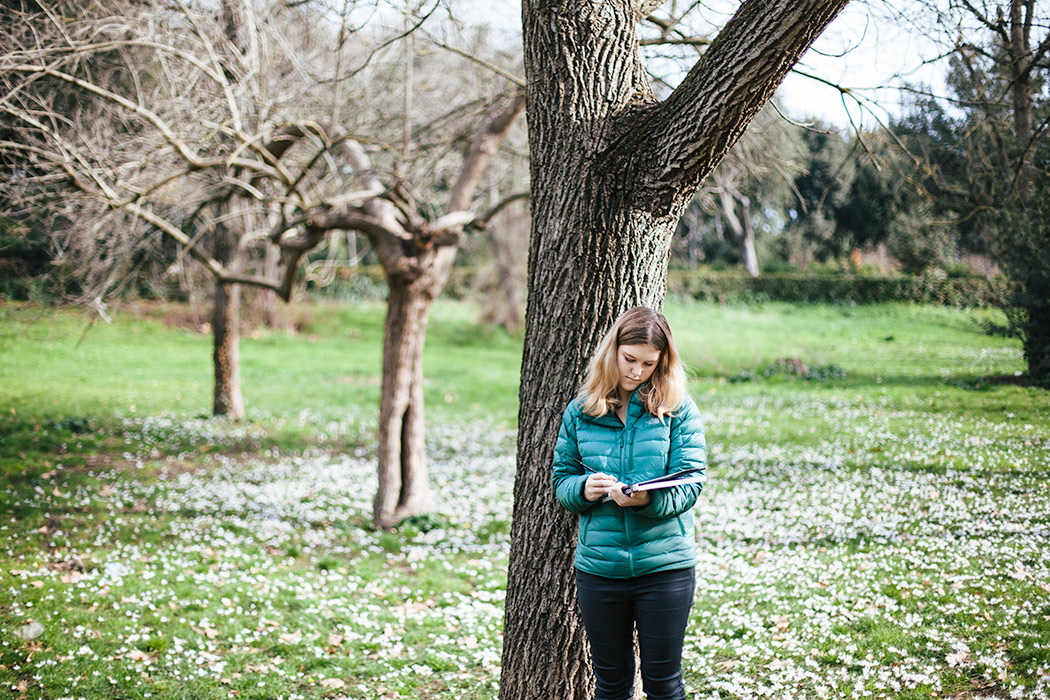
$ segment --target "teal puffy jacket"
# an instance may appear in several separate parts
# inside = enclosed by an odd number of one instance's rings
[[[645,507],[622,507],[611,501],[588,502],[583,496],[583,487],[590,470],[615,476],[625,484],[637,483],[683,469],[706,466],[706,447],[702,420],[696,404],[688,397],[674,414],[661,420],[648,413],[640,401],[636,391],[632,394],[624,424],[612,411],[603,416],[593,417],[582,412],[583,399],[576,398],[564,412],[555,450],[553,469],[553,484],[557,500],[565,509],[580,515],[575,561],[576,568],[584,572],[609,578],[629,578],[659,571],[695,567],[695,536],[691,510],[701,491],[701,484],[691,484],[651,491],[653,501]]]

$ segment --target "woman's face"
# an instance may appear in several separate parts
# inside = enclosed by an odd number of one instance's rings
[[[617,366],[620,379],[620,389],[629,393],[649,379],[655,370],[660,358],[660,351],[650,345],[620,345],[617,351]]]

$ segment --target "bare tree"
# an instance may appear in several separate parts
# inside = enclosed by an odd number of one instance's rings
[[[69,22],[43,42],[39,31],[10,37],[10,50],[0,57],[1,109],[16,126],[19,136],[0,145],[32,162],[46,185],[59,173],[77,192],[77,201],[132,217],[170,238],[211,273],[217,283],[215,324],[216,412],[237,415],[244,410],[237,394],[224,392],[220,403],[220,374],[237,387],[236,312],[239,285],[251,285],[290,300],[304,255],[331,236],[354,230],[368,237],[384,268],[390,289],[384,343],[384,373],[378,441],[380,486],[375,509],[376,523],[385,528],[427,507],[428,495],[423,436],[422,353],[429,308],[447,279],[464,225],[488,221],[497,212],[476,213],[473,199],[487,169],[525,105],[520,87],[492,97],[491,83],[479,84],[490,96],[469,99],[415,130],[410,144],[385,150],[373,144],[394,143],[382,129],[391,114],[352,114],[345,106],[332,109],[332,90],[355,104],[371,81],[351,82],[352,75],[390,70],[391,41],[380,42],[379,48],[347,57],[347,69],[331,67],[320,48],[331,38],[305,5],[289,9],[277,4],[264,22],[266,7],[226,0],[218,6],[143,0],[115,14]],[[87,95],[115,128],[96,131],[77,111],[33,89],[42,78],[62,86],[65,93]],[[114,52],[129,69],[131,81],[109,85],[95,79],[90,62],[104,52]],[[246,268],[246,253],[279,251],[279,264],[263,275]],[[377,130],[367,140],[331,120],[332,116]],[[437,207],[416,192],[445,191],[445,203]],[[48,28],[56,22],[42,12],[23,17]]]
[[[477,131],[449,196],[443,214],[431,222],[419,215],[419,204],[404,185],[385,187],[360,146],[350,140],[342,144],[346,157],[369,190],[382,190],[385,194],[356,205],[325,207],[308,213],[301,223],[307,235],[316,238],[331,230],[357,230],[369,237],[383,267],[389,288],[388,308],[384,331],[383,376],[378,437],[379,487],[374,506],[374,521],[378,527],[390,528],[408,516],[425,511],[430,506],[424,443],[422,355],[430,306],[448,279],[460,240],[459,231],[474,220],[491,218],[494,212],[479,215],[469,209],[482,174],[524,107],[524,94],[518,91],[498,112],[490,115]]]

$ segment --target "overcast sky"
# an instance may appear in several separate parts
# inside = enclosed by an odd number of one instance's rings
[[[892,16],[891,5],[915,13],[915,0],[853,0],[817,41],[798,66],[798,70],[854,90],[881,119],[900,114],[901,95],[895,88],[904,80],[928,83],[939,89],[943,65],[923,66],[923,59],[937,54],[936,47],[925,38],[929,32],[921,31],[911,19]],[[777,102],[785,112],[796,118],[815,117],[839,126],[849,125],[849,118],[839,91],[816,80],[793,74],[786,79]],[[467,23],[489,23],[495,32],[504,34],[508,40],[520,40],[520,3],[513,0],[449,0],[458,18]],[[694,18],[694,31],[712,36],[740,5],[739,0],[706,0]],[[846,100],[853,117],[869,127],[875,127],[874,119],[851,100]]]

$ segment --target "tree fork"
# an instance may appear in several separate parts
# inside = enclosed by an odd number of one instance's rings
[[[518,444],[500,695],[501,700],[572,700],[589,696],[590,685],[583,630],[577,617],[572,557],[576,533],[575,519],[556,505],[550,487],[550,464],[562,411],[576,393],[592,351],[615,317],[630,305],[662,306],[670,237],[686,203],[766,101],[794,63],[848,0],[750,0],[744,3],[674,93],[662,103],[656,103],[640,63],[636,25],[653,4],[626,1],[526,0],[522,3],[532,182],[532,229],[529,258],[529,293],[521,377]]]

